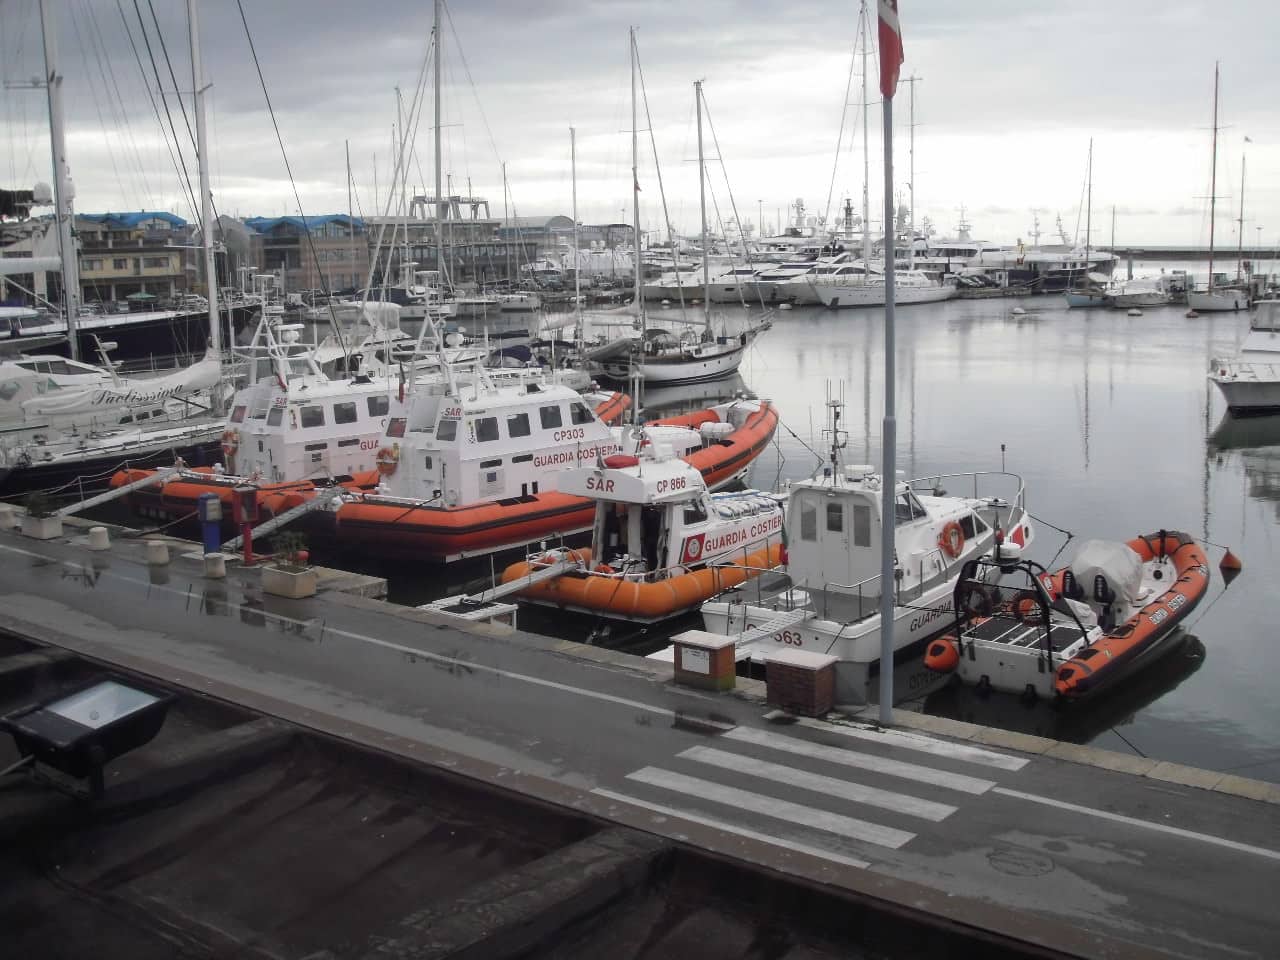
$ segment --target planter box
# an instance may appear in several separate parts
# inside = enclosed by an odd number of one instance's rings
[[[293,567],[267,566],[262,568],[261,581],[264,593],[294,599],[299,599],[314,596],[317,589],[317,573],[309,568]]]
[[[25,536],[40,540],[48,540],[58,538],[63,535],[63,521],[61,517],[57,516],[39,517],[30,515],[26,515],[22,518],[21,531]]]

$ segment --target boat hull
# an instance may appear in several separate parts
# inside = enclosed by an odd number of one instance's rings
[[[1209,377],[1221,391],[1230,413],[1237,416],[1258,416],[1280,412],[1280,363],[1271,371],[1269,377],[1255,374],[1252,378],[1240,372],[1214,373]]]
[[[813,288],[819,301],[825,306],[832,309],[851,308],[872,308],[885,306],[886,301],[885,286],[878,284],[840,286],[825,287],[814,283]],[[956,287],[949,285],[895,286],[894,297],[896,306],[944,301],[956,297]]]
[[[1191,291],[1187,293],[1188,308],[1197,312],[1216,312],[1237,311],[1248,308],[1248,298],[1243,292],[1230,290],[1215,290],[1211,291]]]

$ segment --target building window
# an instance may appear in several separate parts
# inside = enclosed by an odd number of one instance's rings
[[[345,402],[335,403],[334,408],[334,420],[335,424],[347,424],[356,422],[358,418],[356,402],[351,402]]]
[[[509,437],[514,438],[529,436],[531,431],[529,417],[527,413],[521,413],[507,417],[507,431]]]
[[[158,257],[143,257],[143,266],[149,268],[168,268],[170,265],[170,260],[168,256]]]
[[[324,408],[318,405],[308,405],[301,408],[300,419],[302,428],[322,427],[325,425]]]
[[[389,398],[385,395],[374,395],[367,398],[368,409],[370,417],[379,417],[386,416],[389,411]]]
[[[482,417],[474,420],[475,434],[477,442],[487,442],[499,439],[498,421],[496,417]]]
[[[118,270],[128,269],[129,265],[129,262],[128,258],[113,258],[113,269]]]

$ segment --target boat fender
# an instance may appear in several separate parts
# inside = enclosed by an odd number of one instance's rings
[[[955,670],[959,664],[960,658],[959,651],[951,636],[944,636],[932,642],[927,650],[924,660],[924,664],[927,669],[940,673],[949,673]]]
[[[955,560],[964,549],[965,539],[963,531],[959,523],[953,520],[944,525],[938,540],[939,546],[948,557]]]
[[[995,605],[990,589],[982,584],[974,582],[966,586],[961,608],[971,618],[990,617]]]

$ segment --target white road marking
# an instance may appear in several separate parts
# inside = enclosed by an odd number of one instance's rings
[[[899,848],[914,838],[915,834],[823,810],[654,767],[646,767],[628,774],[628,779],[747,811],[793,824],[895,849]]]
[[[1015,757],[962,743],[940,740],[914,733],[880,729],[872,729],[841,723],[834,723],[808,718],[797,718],[796,724],[848,737],[895,746],[948,758],[1010,771],[1019,771],[1028,763],[1028,759]]]
[[[591,790],[596,795],[652,811],[672,818],[706,826],[725,832],[811,856],[858,868],[869,868],[869,862],[841,854],[826,848],[822,848],[776,836],[756,832],[722,820],[715,819],[601,788]]]
[[[976,795],[983,794],[994,786],[996,782],[880,756],[803,740],[749,727],[738,727],[725,733],[724,738],[825,761]]]
[[[679,757],[845,800],[937,822],[944,819],[956,811],[956,807],[907,795],[822,775],[743,755],[703,746],[697,746],[679,753]]]
[[[1077,813],[1184,838],[1207,843],[1240,852],[1248,853],[1275,860],[1280,860],[1280,851],[1272,850],[1168,825],[1126,816],[1115,813],[1051,798],[1000,787],[996,787],[992,792],[1015,798]]]

